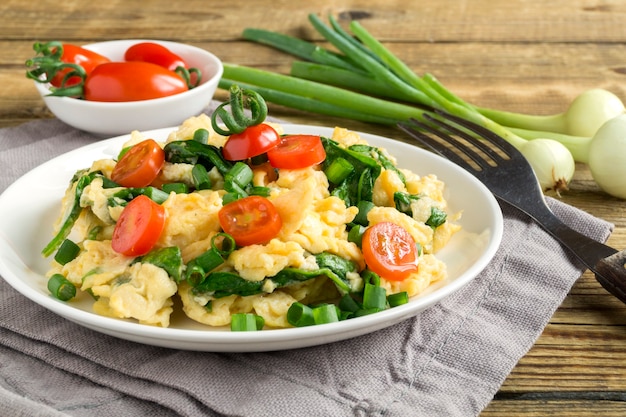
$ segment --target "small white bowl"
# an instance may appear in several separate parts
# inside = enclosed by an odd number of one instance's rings
[[[123,61],[125,52],[131,45],[141,42],[155,42],[163,45],[179,56],[191,67],[198,68],[202,74],[201,84],[186,92],[162,98],[129,102],[102,102],[88,101],[74,98],[50,96],[49,84],[34,82],[48,108],[56,117],[71,126],[98,136],[115,136],[129,133],[134,130],[149,130],[178,125],[187,118],[200,114],[209,104],[214,95],[223,72],[223,66],[221,60],[211,53],[200,48],[175,42],[151,40],[116,40],[85,45],[82,46],[99,53],[115,61]]]

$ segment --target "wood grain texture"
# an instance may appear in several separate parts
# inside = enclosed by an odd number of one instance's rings
[[[54,40],[86,43],[123,38],[152,38],[182,41],[210,50],[227,62],[287,73],[292,57],[240,39],[243,27],[261,27],[321,42],[308,23],[307,14],[334,15],[344,24],[355,18],[418,73],[432,72],[449,88],[476,105],[539,114],[560,113],[577,94],[589,88],[603,87],[626,99],[626,2],[615,0],[463,0],[423,0],[412,2],[393,0],[228,1],[170,0],[96,2],[81,0],[67,2],[4,0],[0,7],[0,127],[15,126],[31,120],[52,117],[30,81],[24,78],[24,61],[32,55],[32,42]],[[520,360],[482,416],[542,417],[547,416],[626,416],[626,306],[607,294],[588,271],[581,276],[530,351]],[[616,225],[608,243],[617,248],[626,249],[626,202],[605,195],[593,181],[589,170],[580,163],[570,189],[560,197],[563,201]],[[388,128],[318,116],[271,106],[272,115],[292,121],[320,125],[337,125],[406,140],[401,132]]]

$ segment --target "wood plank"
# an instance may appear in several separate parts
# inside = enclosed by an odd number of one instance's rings
[[[19,0],[5,0],[0,10],[6,23],[0,26],[0,38],[15,39],[57,38],[67,40],[83,40],[108,38],[128,38],[139,32],[148,38],[169,39],[185,39],[189,41],[228,40],[239,34],[241,27],[262,24],[269,29],[285,30],[293,34],[314,35],[307,22],[308,13],[313,12],[325,16],[331,13],[344,22],[350,19],[358,19],[373,28],[376,36],[383,40],[395,41],[406,39],[408,34],[413,40],[429,42],[471,41],[490,42],[599,42],[618,43],[626,40],[626,28],[623,24],[626,6],[620,2],[591,4],[583,0],[554,0],[548,5],[543,0],[500,2],[495,8],[493,1],[483,0],[464,2],[453,0],[440,0],[425,5],[421,2],[387,1],[372,1],[362,6],[347,4],[341,5],[329,0],[310,0],[304,8],[301,3],[281,0],[273,2],[272,19],[267,19],[267,7],[265,3],[236,0],[209,3],[199,0],[188,0],[183,4],[166,0],[154,0],[147,3],[140,0],[126,0],[123,7],[116,7],[115,3],[78,1],[58,3],[53,7],[34,7]],[[245,9],[247,18],[243,20],[233,9]]]
[[[626,405],[620,392],[616,396],[609,393],[598,393],[595,397],[585,400],[574,398],[554,399],[557,395],[551,397],[536,395],[538,396],[521,397],[516,397],[512,399],[495,399],[481,414],[482,417],[497,417],[508,416],[531,417],[544,417],[548,416],[555,417],[595,417],[599,416],[606,417],[623,417],[626,413]]]

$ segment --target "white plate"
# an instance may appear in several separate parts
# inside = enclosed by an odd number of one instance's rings
[[[446,195],[451,211],[464,211],[460,223],[463,228],[438,255],[448,266],[449,278],[423,295],[412,298],[409,303],[379,313],[335,323],[310,327],[269,330],[257,332],[232,332],[224,328],[212,328],[193,322],[177,309],[169,328],[161,328],[100,316],[91,311],[92,300],[86,295],[69,302],[62,302],[49,295],[44,275],[51,261],[40,256],[41,250],[51,237],[51,227],[59,212],[61,199],[70,179],[76,170],[90,166],[93,160],[114,157],[129,136],[122,136],[95,143],[59,156],[32,170],[9,187],[0,197],[0,274],[14,288],[32,301],[69,320],[102,333],[145,344],[186,350],[231,352],[279,350],[312,346],[346,339],[369,333],[392,325],[411,317],[462,287],[476,277],[491,260],[500,244],[503,227],[502,213],[494,197],[480,182],[461,168],[433,154],[411,145],[377,136],[362,133],[362,137],[373,145],[385,147],[398,161],[400,167],[408,168],[421,175],[433,173],[446,182],[447,188]],[[333,129],[299,125],[285,125],[286,133],[306,133],[330,136]],[[163,141],[173,127],[146,132],[147,136]]]

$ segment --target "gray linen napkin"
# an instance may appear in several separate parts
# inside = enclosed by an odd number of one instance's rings
[[[386,329],[346,341],[303,349],[262,353],[206,353],[175,350],[139,344],[103,335],[69,322],[31,302],[0,279],[0,416],[141,416],[145,415],[174,416],[476,416],[490,401],[519,359],[528,351],[583,270],[546,232],[505,206],[505,226],[503,242],[493,261],[472,283],[418,316]],[[0,191],[30,169],[52,157],[96,140],[53,119],[0,130],[0,165],[3,169]],[[610,224],[550,198],[550,205],[564,222],[599,241],[605,241],[613,228]]]

